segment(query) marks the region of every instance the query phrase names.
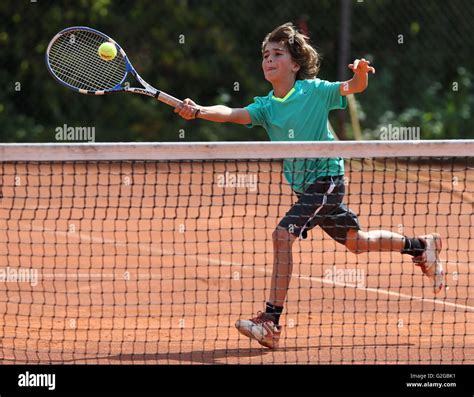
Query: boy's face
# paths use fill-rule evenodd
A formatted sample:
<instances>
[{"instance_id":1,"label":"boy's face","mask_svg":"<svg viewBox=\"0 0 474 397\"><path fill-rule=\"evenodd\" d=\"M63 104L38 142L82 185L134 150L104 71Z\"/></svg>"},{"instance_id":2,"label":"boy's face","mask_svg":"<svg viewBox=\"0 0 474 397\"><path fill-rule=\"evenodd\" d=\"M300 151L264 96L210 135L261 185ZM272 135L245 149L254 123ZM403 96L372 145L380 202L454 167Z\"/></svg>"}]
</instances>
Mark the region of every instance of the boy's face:
<instances>
[{"instance_id":1,"label":"boy's face","mask_svg":"<svg viewBox=\"0 0 474 397\"><path fill-rule=\"evenodd\" d=\"M266 80L273 84L282 81L286 81L292 75L294 79L300 67L291 57L291 55L285 45L282 43L269 42L265 47L263 54L262 67Z\"/></svg>"}]
</instances>

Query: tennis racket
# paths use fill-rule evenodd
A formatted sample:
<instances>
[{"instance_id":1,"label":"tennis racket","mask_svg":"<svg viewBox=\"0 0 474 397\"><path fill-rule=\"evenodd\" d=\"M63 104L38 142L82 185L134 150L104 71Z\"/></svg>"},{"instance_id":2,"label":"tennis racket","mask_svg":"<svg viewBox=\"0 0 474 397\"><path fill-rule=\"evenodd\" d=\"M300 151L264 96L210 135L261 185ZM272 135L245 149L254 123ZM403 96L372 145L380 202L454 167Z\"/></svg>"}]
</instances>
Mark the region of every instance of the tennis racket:
<instances>
[{"instance_id":1,"label":"tennis racket","mask_svg":"<svg viewBox=\"0 0 474 397\"><path fill-rule=\"evenodd\" d=\"M82 94L95 95L102 95L111 93L124 92L149 96L153 97L162 102L173 107L180 105L182 101L153 87L143 80L133 67L124 50L110 37L96 30L86 27L80 26L67 28L55 35L48 45L45 56L48 70L57 81L63 85ZM115 58L108 61L101 59L98 53L99 46L105 42L109 42L116 46L117 54ZM131 87L125 80L128 74L132 74L143 87Z\"/></svg>"}]
</instances>

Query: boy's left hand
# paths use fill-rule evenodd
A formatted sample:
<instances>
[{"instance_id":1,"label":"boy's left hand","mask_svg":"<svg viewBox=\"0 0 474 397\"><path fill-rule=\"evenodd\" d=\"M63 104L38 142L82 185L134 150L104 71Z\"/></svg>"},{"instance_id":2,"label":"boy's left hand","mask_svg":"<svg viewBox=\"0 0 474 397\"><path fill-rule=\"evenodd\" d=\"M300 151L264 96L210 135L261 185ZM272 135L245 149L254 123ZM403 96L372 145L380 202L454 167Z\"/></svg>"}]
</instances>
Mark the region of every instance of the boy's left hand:
<instances>
[{"instance_id":1,"label":"boy's left hand","mask_svg":"<svg viewBox=\"0 0 474 397\"><path fill-rule=\"evenodd\" d=\"M371 62L363 58L361 59L356 59L353 64L349 64L348 67L355 73L353 74L365 73L372 72L370 73L375 73L375 68L371 66L369 66Z\"/></svg>"}]
</instances>

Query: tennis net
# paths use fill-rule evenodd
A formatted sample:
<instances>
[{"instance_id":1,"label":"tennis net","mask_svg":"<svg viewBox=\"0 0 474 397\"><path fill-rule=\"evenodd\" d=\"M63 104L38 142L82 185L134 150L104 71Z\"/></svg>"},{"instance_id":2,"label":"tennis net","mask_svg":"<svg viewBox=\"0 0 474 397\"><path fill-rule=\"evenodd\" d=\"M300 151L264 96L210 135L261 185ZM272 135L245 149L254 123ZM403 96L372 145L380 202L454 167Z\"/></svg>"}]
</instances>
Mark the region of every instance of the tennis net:
<instances>
[{"instance_id":1,"label":"tennis net","mask_svg":"<svg viewBox=\"0 0 474 397\"><path fill-rule=\"evenodd\" d=\"M417 142L356 142L97 144L0 144L0 363L126 363L193 364L232 363L248 364L293 363L297 364L382 363L474 363L474 246L473 241L474 141L425 141ZM328 158L345 157L344 202L357 216L362 231L385 230L411 237L437 232L442 239L441 259L446 272L447 287L435 296L432 284L408 256L395 252L354 253L317 227L308 232L308 238L294 241L292 249L293 261L292 277L280 322L283 327L278 349L268 350L239 333L234 326L237 319L251 319L269 301L274 257L273 231L297 199L283 173L282 159L320 159L320 167Z\"/></svg>"}]
</instances>

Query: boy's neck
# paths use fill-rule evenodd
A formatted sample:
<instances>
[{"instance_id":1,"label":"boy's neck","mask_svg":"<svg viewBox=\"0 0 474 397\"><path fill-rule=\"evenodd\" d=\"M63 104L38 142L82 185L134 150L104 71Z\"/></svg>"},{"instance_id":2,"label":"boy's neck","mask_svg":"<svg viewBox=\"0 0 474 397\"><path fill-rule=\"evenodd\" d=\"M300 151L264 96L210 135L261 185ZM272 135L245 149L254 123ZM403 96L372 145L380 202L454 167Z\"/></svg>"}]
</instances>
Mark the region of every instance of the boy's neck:
<instances>
[{"instance_id":1,"label":"boy's neck","mask_svg":"<svg viewBox=\"0 0 474 397\"><path fill-rule=\"evenodd\" d=\"M289 80L281 82L275 83L273 85L274 96L278 98L284 98L293 87L295 83L295 79L294 78Z\"/></svg>"}]
</instances>

